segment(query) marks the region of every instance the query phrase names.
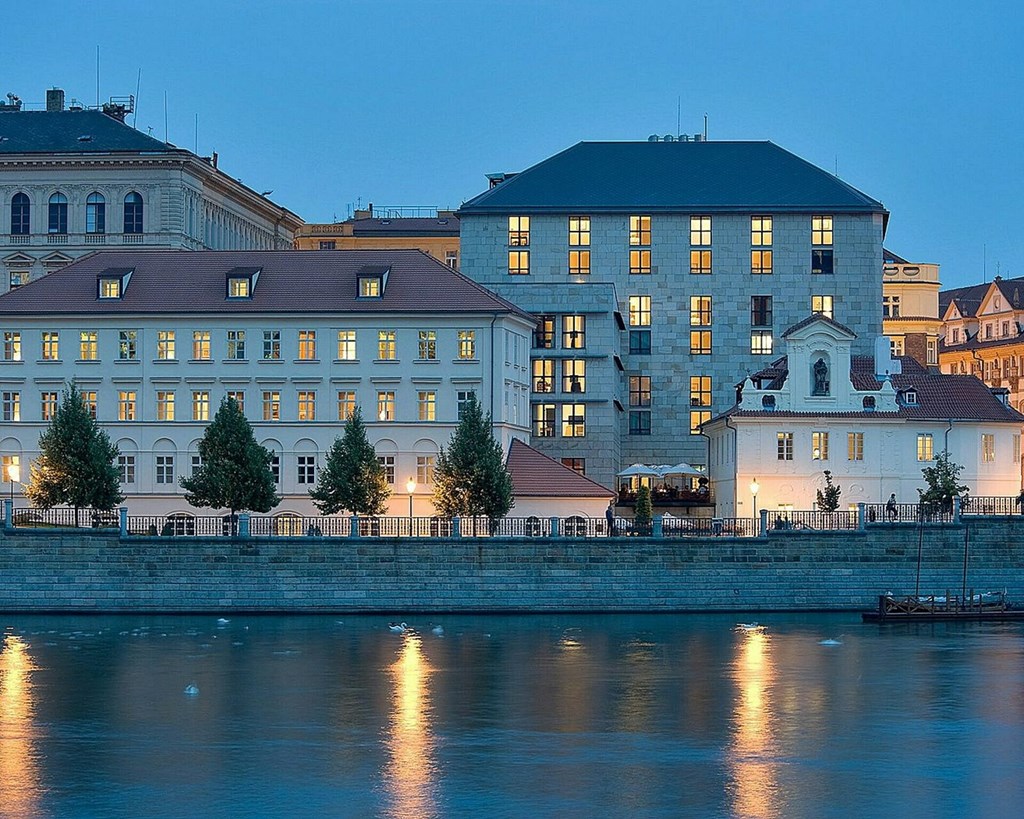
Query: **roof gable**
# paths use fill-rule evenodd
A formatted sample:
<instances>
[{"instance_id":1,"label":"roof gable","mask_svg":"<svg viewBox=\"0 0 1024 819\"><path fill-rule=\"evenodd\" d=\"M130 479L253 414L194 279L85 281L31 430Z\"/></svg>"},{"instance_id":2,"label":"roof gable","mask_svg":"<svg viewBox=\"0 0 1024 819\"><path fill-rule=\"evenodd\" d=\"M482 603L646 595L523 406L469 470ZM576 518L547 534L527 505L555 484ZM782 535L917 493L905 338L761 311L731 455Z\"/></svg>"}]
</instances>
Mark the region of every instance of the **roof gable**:
<instances>
[{"instance_id":1,"label":"roof gable","mask_svg":"<svg viewBox=\"0 0 1024 819\"><path fill-rule=\"evenodd\" d=\"M512 477L514 496L527 497L570 497L611 498L615 496L611 490L565 466L518 439L513 439L509 448L506 465Z\"/></svg>"}]
</instances>

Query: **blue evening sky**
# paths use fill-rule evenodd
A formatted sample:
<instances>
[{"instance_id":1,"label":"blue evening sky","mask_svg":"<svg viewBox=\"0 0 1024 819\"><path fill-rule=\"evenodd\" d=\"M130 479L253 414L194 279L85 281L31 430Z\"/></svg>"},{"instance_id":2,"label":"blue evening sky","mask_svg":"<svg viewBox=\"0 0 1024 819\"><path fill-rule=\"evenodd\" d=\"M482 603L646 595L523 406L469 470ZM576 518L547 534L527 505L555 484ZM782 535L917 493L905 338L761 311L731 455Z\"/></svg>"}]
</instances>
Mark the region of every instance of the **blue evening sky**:
<instances>
[{"instance_id":1,"label":"blue evening sky","mask_svg":"<svg viewBox=\"0 0 1024 819\"><path fill-rule=\"evenodd\" d=\"M100 47L101 97L134 93L142 69L136 126L163 139L165 92L169 141L193 149L197 114L199 153L219 152L221 168L312 222L346 217L354 204L455 206L484 189L487 172L522 169L580 140L631 139L675 132L679 108L683 132L700 132L707 112L710 139L768 139L832 172L885 204L892 214L885 246L912 261L940 263L945 287L1024 274L1024 70L1024 12L1018 2L938 2L526 2L366 0L362 2L81 1L5 4L0 20L0 89L42 106L46 87L59 86L88 105L96 102L96 48Z\"/></svg>"}]
</instances>

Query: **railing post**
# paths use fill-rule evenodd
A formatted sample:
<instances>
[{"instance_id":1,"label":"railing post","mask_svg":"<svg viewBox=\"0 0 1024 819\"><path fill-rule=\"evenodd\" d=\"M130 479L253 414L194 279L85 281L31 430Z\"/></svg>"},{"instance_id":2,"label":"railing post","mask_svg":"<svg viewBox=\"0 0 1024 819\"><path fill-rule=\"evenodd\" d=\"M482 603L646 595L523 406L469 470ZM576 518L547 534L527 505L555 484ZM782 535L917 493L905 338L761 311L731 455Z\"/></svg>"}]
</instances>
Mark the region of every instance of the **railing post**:
<instances>
[{"instance_id":1,"label":"railing post","mask_svg":"<svg viewBox=\"0 0 1024 819\"><path fill-rule=\"evenodd\" d=\"M127 515L128 511L127 507L119 507L118 511L119 517L119 527L120 531L119 534L120 538L126 538L128 535L128 526Z\"/></svg>"},{"instance_id":2,"label":"railing post","mask_svg":"<svg viewBox=\"0 0 1024 819\"><path fill-rule=\"evenodd\" d=\"M350 518L350 530L349 537L357 540L360 536L359 529L359 517L353 514Z\"/></svg>"},{"instance_id":3,"label":"railing post","mask_svg":"<svg viewBox=\"0 0 1024 819\"><path fill-rule=\"evenodd\" d=\"M866 504L860 501L857 505L857 527L858 531L865 531L866 525Z\"/></svg>"},{"instance_id":4,"label":"railing post","mask_svg":"<svg viewBox=\"0 0 1024 819\"><path fill-rule=\"evenodd\" d=\"M958 524L961 522L961 498L957 496L953 498L953 523Z\"/></svg>"},{"instance_id":5,"label":"railing post","mask_svg":"<svg viewBox=\"0 0 1024 819\"><path fill-rule=\"evenodd\" d=\"M763 537L767 536L768 526L768 509L760 509L760 517L758 523L759 527L757 532L755 532L755 537Z\"/></svg>"},{"instance_id":6,"label":"railing post","mask_svg":"<svg viewBox=\"0 0 1024 819\"><path fill-rule=\"evenodd\" d=\"M459 517L452 517L452 538L461 538L461 521Z\"/></svg>"},{"instance_id":7,"label":"railing post","mask_svg":"<svg viewBox=\"0 0 1024 819\"><path fill-rule=\"evenodd\" d=\"M246 512L242 512L238 518L238 537L242 539L248 539L250 536L250 515Z\"/></svg>"},{"instance_id":8,"label":"railing post","mask_svg":"<svg viewBox=\"0 0 1024 819\"><path fill-rule=\"evenodd\" d=\"M4 529L9 531L13 529L13 500L9 499L4 499Z\"/></svg>"},{"instance_id":9,"label":"railing post","mask_svg":"<svg viewBox=\"0 0 1024 819\"><path fill-rule=\"evenodd\" d=\"M551 537L559 537L561 534L559 524L559 517L551 517L549 522L550 524L550 529Z\"/></svg>"},{"instance_id":10,"label":"railing post","mask_svg":"<svg viewBox=\"0 0 1024 819\"><path fill-rule=\"evenodd\" d=\"M663 538L663 515L656 515L652 521L652 536L657 539Z\"/></svg>"}]
</instances>

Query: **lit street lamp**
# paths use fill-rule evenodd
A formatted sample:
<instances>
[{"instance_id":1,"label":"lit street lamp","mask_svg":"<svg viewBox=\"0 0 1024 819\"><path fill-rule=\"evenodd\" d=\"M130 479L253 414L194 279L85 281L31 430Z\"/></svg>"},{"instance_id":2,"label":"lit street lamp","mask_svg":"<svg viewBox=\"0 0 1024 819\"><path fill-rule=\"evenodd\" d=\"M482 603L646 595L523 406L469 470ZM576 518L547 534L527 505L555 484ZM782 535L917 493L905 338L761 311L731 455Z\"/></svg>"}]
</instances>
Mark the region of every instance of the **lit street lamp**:
<instances>
[{"instance_id":1,"label":"lit street lamp","mask_svg":"<svg viewBox=\"0 0 1024 819\"><path fill-rule=\"evenodd\" d=\"M753 516L756 521L757 515L757 496L760 488L756 477L752 480L749 488L753 498Z\"/></svg>"},{"instance_id":2,"label":"lit street lamp","mask_svg":"<svg viewBox=\"0 0 1024 819\"><path fill-rule=\"evenodd\" d=\"M14 497L14 487L15 483L20 481L20 466L14 463L10 463L7 468L8 476L10 483L10 495L12 507L13 509Z\"/></svg>"},{"instance_id":3,"label":"lit street lamp","mask_svg":"<svg viewBox=\"0 0 1024 819\"><path fill-rule=\"evenodd\" d=\"M410 538L413 534L413 504L414 496L413 494L416 487L416 482L411 476L406 483L406 487L409 494L409 511L410 533Z\"/></svg>"}]
</instances>

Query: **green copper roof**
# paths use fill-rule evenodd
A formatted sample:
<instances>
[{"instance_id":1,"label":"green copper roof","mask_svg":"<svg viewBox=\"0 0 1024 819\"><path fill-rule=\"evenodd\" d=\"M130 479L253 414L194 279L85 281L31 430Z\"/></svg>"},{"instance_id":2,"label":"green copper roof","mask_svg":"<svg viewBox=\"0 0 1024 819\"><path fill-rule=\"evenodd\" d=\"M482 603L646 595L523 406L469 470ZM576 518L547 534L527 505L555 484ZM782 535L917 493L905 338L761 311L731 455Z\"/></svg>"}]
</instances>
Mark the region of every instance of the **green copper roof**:
<instances>
[{"instance_id":1,"label":"green copper roof","mask_svg":"<svg viewBox=\"0 0 1024 819\"><path fill-rule=\"evenodd\" d=\"M105 153L109 152L164 153L181 150L173 146L144 134L124 123L99 111L82 110L53 112L41 111L0 111L0 155L44 153Z\"/></svg>"},{"instance_id":2,"label":"green copper roof","mask_svg":"<svg viewBox=\"0 0 1024 819\"><path fill-rule=\"evenodd\" d=\"M654 212L703 210L885 212L885 206L827 172L770 142L708 142L581 142L517 174L465 203L457 215L513 212L519 210L534 212Z\"/></svg>"}]
</instances>

